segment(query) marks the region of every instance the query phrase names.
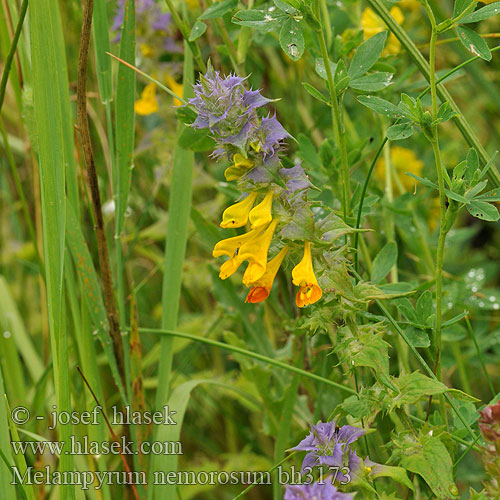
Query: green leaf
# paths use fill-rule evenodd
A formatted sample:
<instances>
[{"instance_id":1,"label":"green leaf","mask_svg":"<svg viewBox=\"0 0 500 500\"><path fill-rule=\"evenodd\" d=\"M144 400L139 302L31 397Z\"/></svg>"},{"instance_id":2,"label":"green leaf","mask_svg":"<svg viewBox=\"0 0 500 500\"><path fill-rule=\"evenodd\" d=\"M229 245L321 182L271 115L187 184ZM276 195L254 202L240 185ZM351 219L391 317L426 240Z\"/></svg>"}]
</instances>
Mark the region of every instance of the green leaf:
<instances>
[{"instance_id":1,"label":"green leaf","mask_svg":"<svg viewBox=\"0 0 500 500\"><path fill-rule=\"evenodd\" d=\"M327 80L327 75L323 59L321 58L316 58L315 63L315 70L316 72L322 79ZM336 68L337 65L329 60L330 67L332 74L335 74Z\"/></svg>"},{"instance_id":2,"label":"green leaf","mask_svg":"<svg viewBox=\"0 0 500 500\"><path fill-rule=\"evenodd\" d=\"M420 177L414 174L409 172L405 172L405 174L410 176L414 178L424 185L430 188L438 190L439 188L437 185L428 179Z\"/></svg>"},{"instance_id":3,"label":"green leaf","mask_svg":"<svg viewBox=\"0 0 500 500\"><path fill-rule=\"evenodd\" d=\"M351 79L349 83L349 87L358 90L370 92L376 92L382 90L390 85L391 85L392 75L391 73L373 73L375 74L366 75L355 79Z\"/></svg>"},{"instance_id":4,"label":"green leaf","mask_svg":"<svg viewBox=\"0 0 500 500\"><path fill-rule=\"evenodd\" d=\"M224 1L214 3L197 19L202 20L215 19L221 17L225 14L234 9L238 5L238 0L222 0Z\"/></svg>"},{"instance_id":5,"label":"green leaf","mask_svg":"<svg viewBox=\"0 0 500 500\"><path fill-rule=\"evenodd\" d=\"M399 107L384 99L370 95L366 96L362 95L357 97L357 100L362 104L378 113L388 117L395 118L399 118L404 115Z\"/></svg>"},{"instance_id":6,"label":"green leaf","mask_svg":"<svg viewBox=\"0 0 500 500\"><path fill-rule=\"evenodd\" d=\"M196 40L202 36L205 32L207 28L206 24L200 21L196 21L191 30L189 37L189 41L191 42Z\"/></svg>"},{"instance_id":7,"label":"green leaf","mask_svg":"<svg viewBox=\"0 0 500 500\"><path fill-rule=\"evenodd\" d=\"M497 208L493 205L485 201L474 199L467 205L467 209L471 215L482 220L489 221L496 221L500 218Z\"/></svg>"},{"instance_id":8,"label":"green leaf","mask_svg":"<svg viewBox=\"0 0 500 500\"><path fill-rule=\"evenodd\" d=\"M460 390L456 389L449 389L447 392L458 400L468 402L477 402L482 401Z\"/></svg>"},{"instance_id":9,"label":"green leaf","mask_svg":"<svg viewBox=\"0 0 500 500\"><path fill-rule=\"evenodd\" d=\"M284 12L293 16L298 14L298 12L296 8L280 0L274 0L274 3L278 8Z\"/></svg>"},{"instance_id":10,"label":"green leaf","mask_svg":"<svg viewBox=\"0 0 500 500\"><path fill-rule=\"evenodd\" d=\"M401 464L404 468L421 476L431 489L438 499L443 500L453 498L457 496L458 490L453 480L452 472L453 468L452 460L445 446L438 437L433 436L427 432L420 435L419 439L415 442L413 439L408 437L408 441L402 450L403 454L401 460Z\"/></svg>"},{"instance_id":11,"label":"green leaf","mask_svg":"<svg viewBox=\"0 0 500 500\"><path fill-rule=\"evenodd\" d=\"M398 389L400 393L390 400L389 409L399 408L407 404L413 404L423 398L433 395L441 394L445 393L448 389L446 385L438 381L426 376L419 372L413 372L413 373L401 375L400 377L391 379L393 383Z\"/></svg>"},{"instance_id":12,"label":"green leaf","mask_svg":"<svg viewBox=\"0 0 500 500\"><path fill-rule=\"evenodd\" d=\"M454 8L453 17L456 17L463 13L471 3L471 0L455 0ZM477 0L475 3L477 4Z\"/></svg>"},{"instance_id":13,"label":"green leaf","mask_svg":"<svg viewBox=\"0 0 500 500\"><path fill-rule=\"evenodd\" d=\"M371 281L377 283L385 279L385 278L397 261L398 251L397 244L394 242L388 242L380 251L374 259L371 274Z\"/></svg>"},{"instance_id":14,"label":"green leaf","mask_svg":"<svg viewBox=\"0 0 500 500\"><path fill-rule=\"evenodd\" d=\"M437 116L437 121L441 123L447 121L456 115L456 114L451 108L449 102L445 102L445 103L441 105L438 111Z\"/></svg>"},{"instance_id":15,"label":"green leaf","mask_svg":"<svg viewBox=\"0 0 500 500\"><path fill-rule=\"evenodd\" d=\"M387 465L375 464L371 469L369 476L374 479L382 477L388 477L402 484L413 491L416 491L413 484L408 477L406 470L400 467L389 466Z\"/></svg>"},{"instance_id":16,"label":"green leaf","mask_svg":"<svg viewBox=\"0 0 500 500\"><path fill-rule=\"evenodd\" d=\"M302 84L307 92L312 96L322 102L328 105L330 105L328 98L313 86L308 83L304 82L302 82Z\"/></svg>"},{"instance_id":17,"label":"green leaf","mask_svg":"<svg viewBox=\"0 0 500 500\"><path fill-rule=\"evenodd\" d=\"M428 320L434 313L432 296L431 292L428 290L421 294L417 301L416 310L417 320L423 325L429 324Z\"/></svg>"},{"instance_id":18,"label":"green leaf","mask_svg":"<svg viewBox=\"0 0 500 500\"><path fill-rule=\"evenodd\" d=\"M240 10L232 18L232 23L253 28L264 32L275 31L277 30L286 17L282 12L276 11L271 13L265 10Z\"/></svg>"},{"instance_id":19,"label":"green leaf","mask_svg":"<svg viewBox=\"0 0 500 500\"><path fill-rule=\"evenodd\" d=\"M490 61L492 57L491 53L487 44L483 38L475 32L468 28L461 26L456 27L457 34L461 42L468 51L474 55L479 57L487 61Z\"/></svg>"},{"instance_id":20,"label":"green leaf","mask_svg":"<svg viewBox=\"0 0 500 500\"><path fill-rule=\"evenodd\" d=\"M500 189L496 188L475 198L475 200L485 201L494 202L500 202Z\"/></svg>"},{"instance_id":21,"label":"green leaf","mask_svg":"<svg viewBox=\"0 0 500 500\"><path fill-rule=\"evenodd\" d=\"M500 2L496 2L485 6L472 13L468 14L462 18L458 23L461 24L474 23L483 20L500 13Z\"/></svg>"},{"instance_id":22,"label":"green leaf","mask_svg":"<svg viewBox=\"0 0 500 500\"><path fill-rule=\"evenodd\" d=\"M377 62L384 47L387 37L387 31L379 33L363 42L356 51L351 62L348 72L348 74L351 79L355 79L363 75Z\"/></svg>"},{"instance_id":23,"label":"green leaf","mask_svg":"<svg viewBox=\"0 0 500 500\"><path fill-rule=\"evenodd\" d=\"M213 149L214 143L213 139L208 136L208 129L195 129L191 127L185 127L178 139L178 143L180 147L197 152L207 151L208 150Z\"/></svg>"},{"instance_id":24,"label":"green leaf","mask_svg":"<svg viewBox=\"0 0 500 500\"><path fill-rule=\"evenodd\" d=\"M280 44L285 53L293 60L296 61L301 58L305 48L305 43L303 33L301 28L299 22L292 18L288 18L283 24L279 36Z\"/></svg>"},{"instance_id":25,"label":"green leaf","mask_svg":"<svg viewBox=\"0 0 500 500\"><path fill-rule=\"evenodd\" d=\"M473 178L475 173L479 168L479 159L477 151L472 147L468 152L466 159L466 168L464 173L466 182L469 183L471 182Z\"/></svg>"},{"instance_id":26,"label":"green leaf","mask_svg":"<svg viewBox=\"0 0 500 500\"><path fill-rule=\"evenodd\" d=\"M417 328L413 326L409 326L406 331L406 334L413 346L419 348L426 348L430 346L430 341L429 336L426 332L421 329Z\"/></svg>"},{"instance_id":27,"label":"green leaf","mask_svg":"<svg viewBox=\"0 0 500 500\"><path fill-rule=\"evenodd\" d=\"M410 122L405 122L403 123L398 123L393 125L387 129L386 134L388 139L392 141L401 140L405 139L413 135L414 131L414 125Z\"/></svg>"}]
</instances>

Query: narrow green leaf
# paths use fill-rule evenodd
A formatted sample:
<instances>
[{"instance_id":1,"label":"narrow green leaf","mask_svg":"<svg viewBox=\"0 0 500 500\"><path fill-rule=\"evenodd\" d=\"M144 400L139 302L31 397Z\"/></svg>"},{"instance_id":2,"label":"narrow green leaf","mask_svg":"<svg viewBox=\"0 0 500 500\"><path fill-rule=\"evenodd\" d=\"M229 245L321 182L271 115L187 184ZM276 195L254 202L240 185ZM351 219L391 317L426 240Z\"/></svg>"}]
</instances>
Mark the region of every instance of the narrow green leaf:
<instances>
[{"instance_id":1,"label":"narrow green leaf","mask_svg":"<svg viewBox=\"0 0 500 500\"><path fill-rule=\"evenodd\" d=\"M351 79L355 79L365 74L378 60L386 42L388 31L384 31L377 34L363 42L356 51L349 67L348 74Z\"/></svg>"},{"instance_id":2,"label":"narrow green leaf","mask_svg":"<svg viewBox=\"0 0 500 500\"><path fill-rule=\"evenodd\" d=\"M392 141L403 140L411 136L414 132L414 128L413 123L409 122L405 122L403 123L398 123L393 125L387 129L386 134L388 139Z\"/></svg>"},{"instance_id":3,"label":"narrow green leaf","mask_svg":"<svg viewBox=\"0 0 500 500\"><path fill-rule=\"evenodd\" d=\"M478 22L493 16L500 12L500 2L495 2L481 8L476 11L469 14L462 18L459 22L459 24L464 24Z\"/></svg>"},{"instance_id":4,"label":"narrow green leaf","mask_svg":"<svg viewBox=\"0 0 500 500\"><path fill-rule=\"evenodd\" d=\"M280 44L283 50L292 60L296 61L301 58L305 48L304 36L300 25L298 21L292 18L289 18L284 22L280 31L280 37L279 35Z\"/></svg>"},{"instance_id":5,"label":"narrow green leaf","mask_svg":"<svg viewBox=\"0 0 500 500\"><path fill-rule=\"evenodd\" d=\"M362 95L357 97L357 100L362 104L378 113L388 117L395 118L399 118L404 115L399 107L384 99L370 95L366 96Z\"/></svg>"},{"instance_id":6,"label":"narrow green leaf","mask_svg":"<svg viewBox=\"0 0 500 500\"><path fill-rule=\"evenodd\" d=\"M12 471L10 468L14 462L12 461L10 439L8 423L9 422L5 403L4 401L0 401L0 450L5 456L7 463L3 464L0 461L0 498L7 500L14 500L16 497L15 489L11 482ZM0 363L0 395L2 395L2 400L6 391L2 374L2 367Z\"/></svg>"},{"instance_id":7,"label":"narrow green leaf","mask_svg":"<svg viewBox=\"0 0 500 500\"><path fill-rule=\"evenodd\" d=\"M430 188L438 190L439 189L438 185L434 183L428 179L420 177L414 174L409 172L405 172L405 174L410 176L414 178L424 185Z\"/></svg>"},{"instance_id":8,"label":"narrow green leaf","mask_svg":"<svg viewBox=\"0 0 500 500\"><path fill-rule=\"evenodd\" d=\"M123 64L119 64L118 69L115 110L116 130L116 170L114 174L114 180L116 204L116 222L115 235L121 235L130 187L134 147L134 122L135 116L134 112L135 90L136 82L135 71ZM130 64L135 64L135 5L134 0L125 0L123 24L121 34L119 57Z\"/></svg>"},{"instance_id":9,"label":"narrow green leaf","mask_svg":"<svg viewBox=\"0 0 500 500\"><path fill-rule=\"evenodd\" d=\"M471 3L477 4L477 1L472 0L455 0L454 7L453 17L457 17L461 14L468 8Z\"/></svg>"},{"instance_id":10,"label":"narrow green leaf","mask_svg":"<svg viewBox=\"0 0 500 500\"><path fill-rule=\"evenodd\" d=\"M465 48L474 55L479 57L487 61L490 61L492 57L491 53L487 44L482 37L472 30L463 26L457 26L456 29L458 37Z\"/></svg>"},{"instance_id":11,"label":"narrow green leaf","mask_svg":"<svg viewBox=\"0 0 500 500\"><path fill-rule=\"evenodd\" d=\"M110 29L108 23L107 8L107 4L105 0L95 0L94 5L92 26L93 30L95 55L96 59L97 76L100 95L103 103L111 102L112 97L111 61L111 58L105 53L110 51L109 33Z\"/></svg>"},{"instance_id":12,"label":"narrow green leaf","mask_svg":"<svg viewBox=\"0 0 500 500\"><path fill-rule=\"evenodd\" d=\"M216 2L212 5L206 10L204 12L198 19L201 20L206 20L219 18L234 9L238 5L238 0L224 0L220 2Z\"/></svg>"},{"instance_id":13,"label":"narrow green leaf","mask_svg":"<svg viewBox=\"0 0 500 500\"><path fill-rule=\"evenodd\" d=\"M482 201L496 202L500 202L500 189L496 188L481 195L475 198L475 200Z\"/></svg>"},{"instance_id":14,"label":"narrow green leaf","mask_svg":"<svg viewBox=\"0 0 500 500\"><path fill-rule=\"evenodd\" d=\"M264 32L275 31L279 28L282 22L286 19L286 15L279 11L270 12L265 10L242 10L237 12L232 18L232 23L256 29Z\"/></svg>"},{"instance_id":15,"label":"narrow green leaf","mask_svg":"<svg viewBox=\"0 0 500 500\"><path fill-rule=\"evenodd\" d=\"M328 79L323 59L321 58L316 58L315 63L315 70L318 75L319 76L323 79L326 80ZM336 70L336 64L330 61L329 63L332 74L335 74Z\"/></svg>"},{"instance_id":16,"label":"narrow green leaf","mask_svg":"<svg viewBox=\"0 0 500 500\"><path fill-rule=\"evenodd\" d=\"M392 83L392 79L393 75L389 73L375 73L363 76L355 79L351 79L349 83L349 87L358 90L369 92L376 92L388 87Z\"/></svg>"},{"instance_id":17,"label":"narrow green leaf","mask_svg":"<svg viewBox=\"0 0 500 500\"><path fill-rule=\"evenodd\" d=\"M375 258L373 262L371 274L371 281L377 283L385 279L385 278L397 261L398 251L397 244L393 241L387 243L380 251Z\"/></svg>"},{"instance_id":18,"label":"narrow green leaf","mask_svg":"<svg viewBox=\"0 0 500 500\"><path fill-rule=\"evenodd\" d=\"M48 314L53 364L54 383L59 411L71 411L70 382L68 362L68 351L67 332L63 325L63 280L66 208L65 198L66 194L65 171L74 152L71 129L66 132L69 101L65 57L65 46L59 9L59 4L48 0L31 0L30 5L30 27L36 128L38 133L40 182L41 186L43 232ZM60 458L59 467L61 472L74 471L73 456L66 454ZM75 500L75 485L65 484L60 487L61 497L70 500ZM59 441L69 441L72 432L71 425L59 425Z\"/></svg>"},{"instance_id":19,"label":"narrow green leaf","mask_svg":"<svg viewBox=\"0 0 500 500\"><path fill-rule=\"evenodd\" d=\"M307 92L312 96L322 102L328 105L330 105L328 98L313 86L306 82L302 82L302 84Z\"/></svg>"}]
</instances>

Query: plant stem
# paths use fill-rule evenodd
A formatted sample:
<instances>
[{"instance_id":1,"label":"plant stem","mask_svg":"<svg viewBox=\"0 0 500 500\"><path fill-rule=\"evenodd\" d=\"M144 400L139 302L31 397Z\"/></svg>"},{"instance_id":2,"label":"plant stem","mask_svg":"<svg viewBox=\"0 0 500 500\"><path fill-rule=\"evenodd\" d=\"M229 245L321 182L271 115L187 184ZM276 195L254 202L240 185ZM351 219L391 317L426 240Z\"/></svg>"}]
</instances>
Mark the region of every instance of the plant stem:
<instances>
[{"instance_id":1,"label":"plant stem","mask_svg":"<svg viewBox=\"0 0 500 500\"><path fill-rule=\"evenodd\" d=\"M189 46L193 55L194 60L199 67L202 72L205 73L207 68L201 56L200 48L197 41L189 41L189 29L187 24L183 21L178 13L175 8L172 0L165 0L168 7L172 15L172 18L180 31L184 39Z\"/></svg>"},{"instance_id":2,"label":"plant stem","mask_svg":"<svg viewBox=\"0 0 500 500\"><path fill-rule=\"evenodd\" d=\"M0 83L0 110L1 110L4 100L6 88L11 67L16 50L18 42L22 29L28 6L28 0L23 0L16 29L5 63L4 69Z\"/></svg>"},{"instance_id":3,"label":"plant stem","mask_svg":"<svg viewBox=\"0 0 500 500\"><path fill-rule=\"evenodd\" d=\"M343 204L344 219L347 223L347 218L350 213L350 198L349 175L349 169L345 133L342 121L341 112L337 95L335 88L334 79L332 72L323 28L322 17L320 14L319 1L315 0L316 14L321 26L317 31L319 38L320 47L323 61L327 77L330 95L332 112L332 120L334 131L335 142L340 152L343 192Z\"/></svg>"},{"instance_id":4,"label":"plant stem","mask_svg":"<svg viewBox=\"0 0 500 500\"><path fill-rule=\"evenodd\" d=\"M435 16L430 6L426 0L424 6L428 14L432 29L430 42L429 57L429 78L432 106L432 136L431 141L437 173L439 192L440 218L440 226L436 258L435 272L436 288L436 305L434 333L434 343L436 351L435 366L435 373L438 380L442 382L442 374L441 353L442 343L441 336L442 314L442 292L443 270L443 261L446 236L448 231L445 220L446 214L446 198L444 180L445 173L440 154L438 135L438 127L435 123L437 116L438 109L437 102L437 90L435 60L436 52L436 45L438 34ZM444 423L446 421L446 410L444 398L441 395L440 400L441 415Z\"/></svg>"}]
</instances>

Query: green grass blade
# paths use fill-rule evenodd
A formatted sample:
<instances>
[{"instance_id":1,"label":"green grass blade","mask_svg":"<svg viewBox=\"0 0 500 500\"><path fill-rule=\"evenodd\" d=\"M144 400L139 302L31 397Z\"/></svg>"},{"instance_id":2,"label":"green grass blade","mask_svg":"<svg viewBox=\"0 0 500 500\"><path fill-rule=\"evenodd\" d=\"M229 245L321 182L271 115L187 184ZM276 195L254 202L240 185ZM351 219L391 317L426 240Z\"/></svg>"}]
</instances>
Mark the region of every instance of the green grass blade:
<instances>
[{"instance_id":1,"label":"green grass blade","mask_svg":"<svg viewBox=\"0 0 500 500\"><path fill-rule=\"evenodd\" d=\"M21 315L10 292L8 285L4 277L0 275L0 302L2 305L0 312L0 324L3 328L3 331L9 331L14 344L17 348L18 353L22 357L33 382L37 382L44 370L43 364L30 337L27 332Z\"/></svg>"},{"instance_id":2,"label":"green grass blade","mask_svg":"<svg viewBox=\"0 0 500 500\"><path fill-rule=\"evenodd\" d=\"M116 127L116 155L117 161L114 182L116 209L116 235L121 234L130 186L134 146L134 114L135 84L136 78L133 70L120 63L118 70L117 90L115 111ZM120 58L132 64L135 62L135 8L133 0L127 0L125 4L124 19L121 33Z\"/></svg>"},{"instance_id":3,"label":"green grass blade","mask_svg":"<svg viewBox=\"0 0 500 500\"><path fill-rule=\"evenodd\" d=\"M101 99L103 103L109 103L112 98L112 83L111 62L109 57L106 53L110 51L109 30L107 11L107 2L104 0L94 0L94 4L93 19L92 23L93 31L98 83Z\"/></svg>"},{"instance_id":4,"label":"green grass blade","mask_svg":"<svg viewBox=\"0 0 500 500\"><path fill-rule=\"evenodd\" d=\"M192 188L192 174L194 162L194 153L184 149L177 145L174 152L172 179L170 184L169 221L167 230L165 254L165 263L162 296L162 329L174 329L177 325L181 287L183 263L186 249L188 225L190 217ZM162 407L169 400L169 389L173 357L172 346L173 339L169 337L163 337L161 343L161 347L158 388L156 396L156 408ZM185 42L185 54L183 82L184 86L184 98L188 97L192 91L191 85L194 79L191 53ZM155 456L151 462L151 470L167 470L164 468L170 464L167 456ZM178 138L186 126L179 122L177 134ZM148 493L148 498L152 498L151 493Z\"/></svg>"},{"instance_id":5,"label":"green grass blade","mask_svg":"<svg viewBox=\"0 0 500 500\"><path fill-rule=\"evenodd\" d=\"M78 221L74 213L72 206L68 204L67 209L67 243L69 248L79 277L80 289L85 298L89 314L108 361L113 377L122 397L125 403L127 399L118 369L109 332L108 321L100 288L99 283L93 262L88 248L85 241Z\"/></svg>"},{"instance_id":6,"label":"green grass blade","mask_svg":"<svg viewBox=\"0 0 500 500\"><path fill-rule=\"evenodd\" d=\"M54 381L59 411L71 411L70 386L67 333L64 328L63 313L63 280L65 233L65 166L70 164L73 153L72 132L69 121L69 103L64 41L58 4L47 0L33 0L30 4L30 23L33 72L33 86L36 124L39 142L39 162L42 204L42 215L48 314L54 373ZM61 472L73 471L73 456L66 454L60 457L59 466ZM61 485L61 496L68 500L75 499L75 489L73 485ZM59 431L59 440L69 441L72 430L71 425L61 425Z\"/></svg>"},{"instance_id":7,"label":"green grass blade","mask_svg":"<svg viewBox=\"0 0 500 500\"><path fill-rule=\"evenodd\" d=\"M0 404L0 449L6 460L9 465L13 463L11 452L10 438L8 430L8 418L5 403ZM8 500L15 500L16 496L14 486L10 484L12 479L12 470L7 468L7 464L0 462L0 498ZM1 364L0 367L0 396L6 393L5 389Z\"/></svg>"}]
</instances>

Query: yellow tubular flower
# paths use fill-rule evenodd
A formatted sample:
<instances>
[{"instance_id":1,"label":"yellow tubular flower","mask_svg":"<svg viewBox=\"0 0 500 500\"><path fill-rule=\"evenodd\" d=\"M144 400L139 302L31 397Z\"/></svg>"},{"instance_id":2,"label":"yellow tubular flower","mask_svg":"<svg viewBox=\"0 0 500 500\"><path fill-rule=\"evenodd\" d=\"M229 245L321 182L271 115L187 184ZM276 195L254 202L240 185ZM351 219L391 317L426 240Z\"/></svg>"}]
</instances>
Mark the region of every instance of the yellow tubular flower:
<instances>
[{"instance_id":1,"label":"yellow tubular flower","mask_svg":"<svg viewBox=\"0 0 500 500\"><path fill-rule=\"evenodd\" d=\"M254 165L253 161L249 159L244 157L239 152L233 156L233 160L234 164L226 169L224 173L226 180L229 181L238 180L247 170L252 168Z\"/></svg>"},{"instance_id":2,"label":"yellow tubular flower","mask_svg":"<svg viewBox=\"0 0 500 500\"><path fill-rule=\"evenodd\" d=\"M165 81L167 85L167 87L180 97L184 96L183 95L183 85L179 83L177 83L173 77L169 74L167 73L165 76ZM178 99L174 98L173 102L174 106L181 106L182 102Z\"/></svg>"},{"instance_id":3,"label":"yellow tubular flower","mask_svg":"<svg viewBox=\"0 0 500 500\"><path fill-rule=\"evenodd\" d=\"M147 115L158 112L159 108L158 103L156 97L156 85L153 83L149 83L144 89L141 94L141 97L135 102L134 109L137 114L142 115Z\"/></svg>"},{"instance_id":4,"label":"yellow tubular flower","mask_svg":"<svg viewBox=\"0 0 500 500\"><path fill-rule=\"evenodd\" d=\"M273 220L266 230L260 233L254 238L242 245L237 256L243 260L248 260L249 264L243 276L243 283L248 286L260 279L266 270L268 250L275 230L278 222L279 221Z\"/></svg>"},{"instance_id":5,"label":"yellow tubular flower","mask_svg":"<svg viewBox=\"0 0 500 500\"><path fill-rule=\"evenodd\" d=\"M282 262L288 251L288 247L286 245L276 256L267 263L266 270L259 280L246 286L250 286L252 287L247 296L245 302L252 303L257 303L267 299L272 288L275 277L280 267Z\"/></svg>"},{"instance_id":6,"label":"yellow tubular flower","mask_svg":"<svg viewBox=\"0 0 500 500\"><path fill-rule=\"evenodd\" d=\"M245 243L249 242L258 235L258 231L250 231L250 232L230 238L219 241L215 246L213 250L213 256L217 257L225 255L231 258L221 265L219 277L223 280L234 274L244 259L241 258L240 249Z\"/></svg>"},{"instance_id":7,"label":"yellow tubular flower","mask_svg":"<svg viewBox=\"0 0 500 500\"><path fill-rule=\"evenodd\" d=\"M292 271L292 280L294 284L301 287L296 296L296 303L298 307L303 307L314 303L320 299L322 295L322 291L318 284L313 270L311 252L311 247L310 242L305 242L303 258L300 263L296 265Z\"/></svg>"},{"instance_id":8,"label":"yellow tubular flower","mask_svg":"<svg viewBox=\"0 0 500 500\"><path fill-rule=\"evenodd\" d=\"M249 214L249 218L251 225L251 229L257 229L267 225L271 222L272 218L271 211L273 199L273 195L272 191L268 191L265 196L262 202L257 205L251 210Z\"/></svg>"},{"instance_id":9,"label":"yellow tubular flower","mask_svg":"<svg viewBox=\"0 0 500 500\"><path fill-rule=\"evenodd\" d=\"M223 228L238 228L244 226L248 222L249 214L252 209L254 203L257 197L257 193L253 192L248 195L245 199L227 208L223 213L223 219L220 225ZM251 229L257 229L253 225Z\"/></svg>"},{"instance_id":10,"label":"yellow tubular flower","mask_svg":"<svg viewBox=\"0 0 500 500\"><path fill-rule=\"evenodd\" d=\"M372 9L366 8L363 12L361 18L361 26L363 30L365 40L387 29L386 25ZM395 36L391 33L388 38L386 46L381 55L395 55L399 53L400 49L400 43ZM400 8L396 6L393 6L390 11L391 16L395 19L398 24L402 24L404 20L404 16Z\"/></svg>"}]
</instances>

